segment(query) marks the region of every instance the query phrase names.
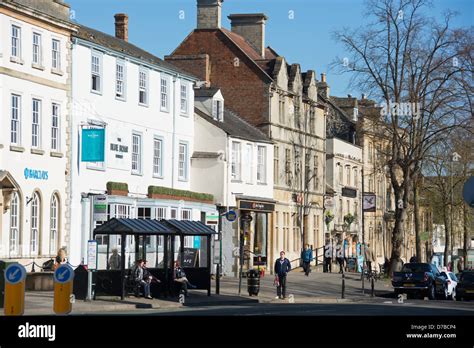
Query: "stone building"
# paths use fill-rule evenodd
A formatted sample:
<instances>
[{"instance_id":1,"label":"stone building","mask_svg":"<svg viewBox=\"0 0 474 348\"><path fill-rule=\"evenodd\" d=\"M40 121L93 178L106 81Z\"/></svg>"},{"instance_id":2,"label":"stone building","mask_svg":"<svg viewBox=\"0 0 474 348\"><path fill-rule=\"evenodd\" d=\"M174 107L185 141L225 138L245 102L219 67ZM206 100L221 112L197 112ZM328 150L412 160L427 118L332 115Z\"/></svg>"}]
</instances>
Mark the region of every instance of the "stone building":
<instances>
[{"instance_id":1,"label":"stone building","mask_svg":"<svg viewBox=\"0 0 474 348\"><path fill-rule=\"evenodd\" d=\"M289 259L299 258L304 242L318 248L323 245L323 199L325 176L325 104L318 97L318 82L314 71L303 72L298 64L289 64L286 59L266 44L265 26L268 18L265 14L233 14L228 17L231 23L231 30L224 29L221 22L222 0L197 0L197 26L165 60L197 76L211 86L220 88L226 101L226 107L244 118L274 141L274 198L277 202L270 226L268 238L268 260L276 259L280 250L285 250Z\"/></svg>"}]
</instances>

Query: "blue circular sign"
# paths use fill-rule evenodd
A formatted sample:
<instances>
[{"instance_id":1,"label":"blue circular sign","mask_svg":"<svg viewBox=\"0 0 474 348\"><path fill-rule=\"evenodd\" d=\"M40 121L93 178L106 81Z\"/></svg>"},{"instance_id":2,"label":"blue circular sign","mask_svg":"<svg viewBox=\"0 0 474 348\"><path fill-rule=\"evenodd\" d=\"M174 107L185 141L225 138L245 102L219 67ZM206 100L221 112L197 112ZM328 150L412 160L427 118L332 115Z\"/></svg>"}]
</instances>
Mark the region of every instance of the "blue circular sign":
<instances>
[{"instance_id":1,"label":"blue circular sign","mask_svg":"<svg viewBox=\"0 0 474 348\"><path fill-rule=\"evenodd\" d=\"M20 264L16 263L9 265L6 269L4 274L5 280L8 283L14 285L19 283L25 280L26 276L26 270L24 266Z\"/></svg>"},{"instance_id":2,"label":"blue circular sign","mask_svg":"<svg viewBox=\"0 0 474 348\"><path fill-rule=\"evenodd\" d=\"M226 213L226 217L229 222L232 222L236 220L237 218L237 213L235 211L231 210Z\"/></svg>"},{"instance_id":3,"label":"blue circular sign","mask_svg":"<svg viewBox=\"0 0 474 348\"><path fill-rule=\"evenodd\" d=\"M55 272L54 273L54 281L63 284L69 282L73 279L74 275L74 272L71 266L64 264L57 268Z\"/></svg>"}]
</instances>

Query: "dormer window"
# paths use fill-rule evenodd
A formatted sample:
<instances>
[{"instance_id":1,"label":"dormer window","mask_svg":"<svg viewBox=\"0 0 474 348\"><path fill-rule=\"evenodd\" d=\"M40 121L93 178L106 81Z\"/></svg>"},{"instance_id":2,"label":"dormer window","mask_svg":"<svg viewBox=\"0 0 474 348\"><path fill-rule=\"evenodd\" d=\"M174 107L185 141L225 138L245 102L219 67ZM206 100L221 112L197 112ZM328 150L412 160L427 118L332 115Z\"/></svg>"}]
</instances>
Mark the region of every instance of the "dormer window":
<instances>
[{"instance_id":1,"label":"dormer window","mask_svg":"<svg viewBox=\"0 0 474 348\"><path fill-rule=\"evenodd\" d=\"M219 100L215 99L213 101L213 118L218 121L221 122L223 122L224 114L224 104L223 100Z\"/></svg>"}]
</instances>

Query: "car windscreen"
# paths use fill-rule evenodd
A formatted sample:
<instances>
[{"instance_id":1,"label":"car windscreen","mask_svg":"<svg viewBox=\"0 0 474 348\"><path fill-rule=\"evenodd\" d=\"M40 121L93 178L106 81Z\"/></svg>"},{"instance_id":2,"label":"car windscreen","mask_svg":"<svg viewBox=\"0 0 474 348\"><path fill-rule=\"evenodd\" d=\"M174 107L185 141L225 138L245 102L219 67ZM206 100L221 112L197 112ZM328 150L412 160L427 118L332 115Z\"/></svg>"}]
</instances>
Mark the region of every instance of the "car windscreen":
<instances>
[{"instance_id":1,"label":"car windscreen","mask_svg":"<svg viewBox=\"0 0 474 348\"><path fill-rule=\"evenodd\" d=\"M430 272L431 270L429 264L419 264L409 263L403 265L401 272L411 272L415 273L420 272Z\"/></svg>"},{"instance_id":2,"label":"car windscreen","mask_svg":"<svg viewBox=\"0 0 474 348\"><path fill-rule=\"evenodd\" d=\"M474 273L463 273L461 276L461 280L465 282L474 282Z\"/></svg>"}]
</instances>

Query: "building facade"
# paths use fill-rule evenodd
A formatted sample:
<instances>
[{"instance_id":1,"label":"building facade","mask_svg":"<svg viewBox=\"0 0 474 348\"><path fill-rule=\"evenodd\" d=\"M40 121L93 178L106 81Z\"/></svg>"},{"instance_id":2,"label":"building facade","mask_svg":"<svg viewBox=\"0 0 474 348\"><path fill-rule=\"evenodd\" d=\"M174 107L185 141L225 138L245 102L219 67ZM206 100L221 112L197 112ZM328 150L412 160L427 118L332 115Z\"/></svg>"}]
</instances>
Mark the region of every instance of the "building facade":
<instances>
[{"instance_id":1,"label":"building facade","mask_svg":"<svg viewBox=\"0 0 474 348\"><path fill-rule=\"evenodd\" d=\"M191 169L194 179L192 185L193 190L210 193L213 195L221 213L222 251L222 271L224 275L237 275L239 271L240 235L244 237L244 270L267 264L269 249L270 224L275 205L273 198L273 143L267 136L234 113L225 108L225 102L219 89L215 88L202 88L195 91L195 143ZM245 225L222 214L229 211L234 211L246 221Z\"/></svg>"},{"instance_id":2,"label":"building facade","mask_svg":"<svg viewBox=\"0 0 474 348\"><path fill-rule=\"evenodd\" d=\"M209 215L216 214L212 196L191 192L192 178L190 158L194 150L194 95L193 86L195 78L128 42L128 16L119 13L115 17L116 37L80 25L73 39L73 116L71 129L72 137L72 179L71 206L75 213L71 219L71 243L70 262L77 265L86 258L87 241L92 238L92 232L95 227L112 218L175 219L206 221ZM162 261L163 243L161 239L149 237L147 241L147 254L151 267L158 266ZM119 248L125 242L116 237L97 236L99 247L99 268L106 268L106 244L110 241L110 249ZM130 238L126 243L128 266L135 260L135 241ZM187 237L184 247L192 247L200 244L191 237Z\"/></svg>"},{"instance_id":3,"label":"building facade","mask_svg":"<svg viewBox=\"0 0 474 348\"><path fill-rule=\"evenodd\" d=\"M67 197L71 185L67 179L70 168L67 155L70 142L67 130L70 123L71 35L77 28L69 19L70 12L69 6L58 0L47 2L35 2L24 0L1 0L0 5L0 124L0 220L1 231L0 240L0 258L13 259L31 267L34 260L38 265L56 255L59 248L68 246L70 237L68 229L69 209Z\"/></svg>"},{"instance_id":4,"label":"building facade","mask_svg":"<svg viewBox=\"0 0 474 348\"><path fill-rule=\"evenodd\" d=\"M356 256L356 243L362 240L362 188L361 175L363 163L362 160L362 149L355 145L336 138L328 138L326 141L327 158L326 169L326 180L327 196L325 202L325 207L327 214L333 216L333 220L328 224L329 230L325 234L325 240L330 242L334 246L346 240L346 256L351 257Z\"/></svg>"},{"instance_id":5,"label":"building facade","mask_svg":"<svg viewBox=\"0 0 474 348\"><path fill-rule=\"evenodd\" d=\"M273 260L279 256L280 250L285 250L289 259L299 258L304 242L316 247L323 245L323 197L325 177L325 105L318 97L318 83L314 71L302 72L298 64L290 64L272 48L265 45L265 26L268 18L263 14L230 14L231 32L221 26L222 0L198 0L197 26L166 60L210 83L211 87L219 87L226 101L226 107L239 115L274 141L274 198L277 202L273 219L270 223L269 258ZM271 267L273 262L266 263Z\"/></svg>"}]
</instances>

